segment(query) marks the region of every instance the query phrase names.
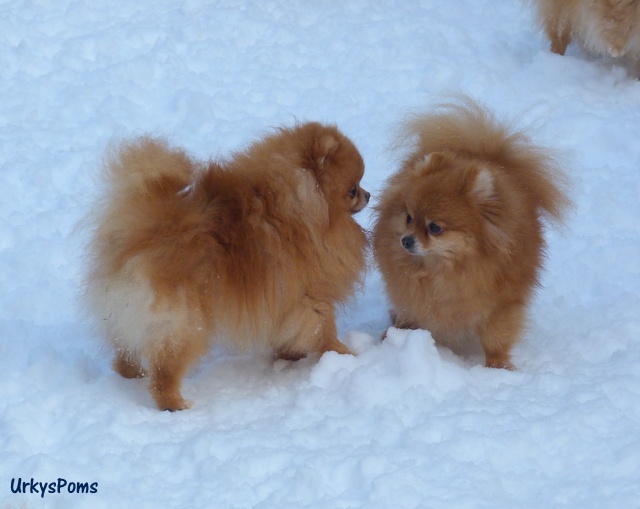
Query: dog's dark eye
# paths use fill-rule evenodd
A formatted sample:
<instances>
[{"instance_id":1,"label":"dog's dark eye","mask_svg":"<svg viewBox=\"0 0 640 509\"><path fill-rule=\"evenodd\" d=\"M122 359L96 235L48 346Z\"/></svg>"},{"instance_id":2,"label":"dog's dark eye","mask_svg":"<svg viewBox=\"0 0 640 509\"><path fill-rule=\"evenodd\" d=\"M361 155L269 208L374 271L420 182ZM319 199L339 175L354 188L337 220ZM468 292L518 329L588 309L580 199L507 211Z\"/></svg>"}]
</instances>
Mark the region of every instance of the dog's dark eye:
<instances>
[{"instance_id":1,"label":"dog's dark eye","mask_svg":"<svg viewBox=\"0 0 640 509\"><path fill-rule=\"evenodd\" d=\"M358 193L357 187L355 186L349 191L349 195L352 199L356 197Z\"/></svg>"},{"instance_id":2,"label":"dog's dark eye","mask_svg":"<svg viewBox=\"0 0 640 509\"><path fill-rule=\"evenodd\" d=\"M411 215L407 215L406 223L409 224L413 222L413 219Z\"/></svg>"},{"instance_id":3,"label":"dog's dark eye","mask_svg":"<svg viewBox=\"0 0 640 509\"><path fill-rule=\"evenodd\" d=\"M437 235L441 234L443 230L439 225L434 222L433 222L428 225L428 232L433 235Z\"/></svg>"}]
</instances>

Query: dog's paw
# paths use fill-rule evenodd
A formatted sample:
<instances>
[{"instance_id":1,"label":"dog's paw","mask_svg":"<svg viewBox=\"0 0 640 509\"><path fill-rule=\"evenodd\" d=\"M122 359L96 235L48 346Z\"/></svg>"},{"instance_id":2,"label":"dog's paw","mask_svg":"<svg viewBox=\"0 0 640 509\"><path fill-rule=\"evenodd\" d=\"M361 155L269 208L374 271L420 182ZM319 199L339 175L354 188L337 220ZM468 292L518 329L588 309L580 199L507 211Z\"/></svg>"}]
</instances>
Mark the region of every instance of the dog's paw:
<instances>
[{"instance_id":1,"label":"dog's paw","mask_svg":"<svg viewBox=\"0 0 640 509\"><path fill-rule=\"evenodd\" d=\"M182 399L179 401L176 400L173 404L165 404L163 410L172 412L189 409L193 406L194 402L188 399Z\"/></svg>"},{"instance_id":2,"label":"dog's paw","mask_svg":"<svg viewBox=\"0 0 640 509\"><path fill-rule=\"evenodd\" d=\"M505 369L509 371L516 371L516 367L508 360L495 360L493 361L487 360L486 367L490 368L501 369Z\"/></svg>"}]
</instances>

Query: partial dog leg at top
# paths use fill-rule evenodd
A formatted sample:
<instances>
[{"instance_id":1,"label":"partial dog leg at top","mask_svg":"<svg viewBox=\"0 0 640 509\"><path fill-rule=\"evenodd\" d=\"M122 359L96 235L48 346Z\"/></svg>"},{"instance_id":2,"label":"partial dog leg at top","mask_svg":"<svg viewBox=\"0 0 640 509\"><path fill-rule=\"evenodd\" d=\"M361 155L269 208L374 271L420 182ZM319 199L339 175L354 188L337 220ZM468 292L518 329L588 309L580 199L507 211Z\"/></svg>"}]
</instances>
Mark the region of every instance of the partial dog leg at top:
<instances>
[{"instance_id":1,"label":"partial dog leg at top","mask_svg":"<svg viewBox=\"0 0 640 509\"><path fill-rule=\"evenodd\" d=\"M561 25L555 20L545 22L545 31L551 42L551 51L556 54L563 55L565 54L567 47L571 40L571 31L570 26L566 23Z\"/></svg>"}]
</instances>

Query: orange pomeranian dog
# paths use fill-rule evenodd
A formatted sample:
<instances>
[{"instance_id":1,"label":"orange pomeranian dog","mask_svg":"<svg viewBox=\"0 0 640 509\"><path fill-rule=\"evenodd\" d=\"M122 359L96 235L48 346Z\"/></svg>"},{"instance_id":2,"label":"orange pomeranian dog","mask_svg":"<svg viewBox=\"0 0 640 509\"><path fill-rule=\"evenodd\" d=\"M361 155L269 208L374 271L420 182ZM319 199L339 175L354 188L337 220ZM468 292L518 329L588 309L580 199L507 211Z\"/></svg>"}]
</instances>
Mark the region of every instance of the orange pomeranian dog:
<instances>
[{"instance_id":1,"label":"orange pomeranian dog","mask_svg":"<svg viewBox=\"0 0 640 509\"><path fill-rule=\"evenodd\" d=\"M551 43L551 51L563 56L571 39L576 39L585 50L595 54L616 57L628 56L636 62L640 57L640 0L533 0L537 6L539 19Z\"/></svg>"},{"instance_id":2,"label":"orange pomeranian dog","mask_svg":"<svg viewBox=\"0 0 640 509\"><path fill-rule=\"evenodd\" d=\"M89 308L115 352L114 369L127 379L150 374L150 391L159 409L174 411L189 408L193 402L183 399L179 386L188 369L215 341L224 340L240 350L258 346L270 348L277 356L290 359L303 357L310 352L352 353L337 339L334 305L346 302L359 282L364 263L365 234L352 216L366 205L370 196L359 185L365 167L357 148L336 127L307 122L290 129L282 128L224 162L199 163L161 141L144 138L125 144L110 155L106 164L108 189L100 210L96 212L86 296Z\"/></svg>"},{"instance_id":3,"label":"orange pomeranian dog","mask_svg":"<svg viewBox=\"0 0 640 509\"><path fill-rule=\"evenodd\" d=\"M374 231L374 251L392 307L393 325L399 328L419 328L429 330L437 342L460 352L479 339L489 367L513 369L509 353L523 331L527 304L538 281L544 247L542 217L558 220L568 202L561 188L564 179L556 165L544 150L534 146L524 134L510 130L496 122L492 115L470 99L463 99L408 122L403 131L404 143L417 139L416 145L397 173L390 178L377 207L377 220Z\"/></svg>"}]
</instances>

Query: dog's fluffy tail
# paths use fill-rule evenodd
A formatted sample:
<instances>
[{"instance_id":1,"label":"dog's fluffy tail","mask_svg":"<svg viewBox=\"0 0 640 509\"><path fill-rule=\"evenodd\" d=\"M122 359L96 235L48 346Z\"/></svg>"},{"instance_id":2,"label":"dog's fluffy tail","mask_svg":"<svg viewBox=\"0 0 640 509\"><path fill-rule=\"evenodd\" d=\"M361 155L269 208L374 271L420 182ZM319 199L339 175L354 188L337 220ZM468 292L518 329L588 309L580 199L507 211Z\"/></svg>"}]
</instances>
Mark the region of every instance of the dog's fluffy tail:
<instances>
[{"instance_id":1,"label":"dog's fluffy tail","mask_svg":"<svg viewBox=\"0 0 640 509\"><path fill-rule=\"evenodd\" d=\"M107 153L105 160L105 177L115 193L128 195L137 194L145 195L151 191L174 194L186 188L192 180L194 169L194 163L183 150L172 148L163 140L146 137L141 137L110 148Z\"/></svg>"},{"instance_id":2,"label":"dog's fluffy tail","mask_svg":"<svg viewBox=\"0 0 640 509\"><path fill-rule=\"evenodd\" d=\"M399 137L399 145L416 144L418 149L424 154L436 152L446 152L495 163L519 182L522 190L530 195L539 205L539 212L551 221L560 222L570 203L565 192L570 182L552 155L550 150L536 146L524 132L497 121L494 115L471 98L461 97L453 102L439 105L430 113L415 116L405 123Z\"/></svg>"}]
</instances>

